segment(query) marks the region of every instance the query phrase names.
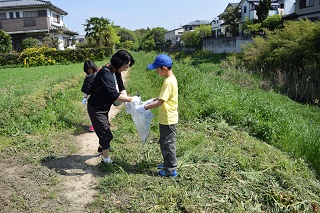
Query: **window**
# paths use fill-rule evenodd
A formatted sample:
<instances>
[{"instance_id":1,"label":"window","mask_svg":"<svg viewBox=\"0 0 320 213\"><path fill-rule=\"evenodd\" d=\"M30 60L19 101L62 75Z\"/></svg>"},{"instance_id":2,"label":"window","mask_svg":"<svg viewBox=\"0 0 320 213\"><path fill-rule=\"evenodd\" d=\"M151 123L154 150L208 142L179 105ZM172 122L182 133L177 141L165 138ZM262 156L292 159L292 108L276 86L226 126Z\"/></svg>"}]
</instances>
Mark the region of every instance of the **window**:
<instances>
[{"instance_id":1,"label":"window","mask_svg":"<svg viewBox=\"0 0 320 213\"><path fill-rule=\"evenodd\" d=\"M9 12L9 16L11 20L12 19L14 18L13 13L14 12Z\"/></svg>"},{"instance_id":2,"label":"window","mask_svg":"<svg viewBox=\"0 0 320 213\"><path fill-rule=\"evenodd\" d=\"M38 17L38 11L24 11L23 13L23 17L27 18L34 17Z\"/></svg>"},{"instance_id":3,"label":"window","mask_svg":"<svg viewBox=\"0 0 320 213\"><path fill-rule=\"evenodd\" d=\"M300 0L300 3L299 8L302 9L308 7L314 6L314 0Z\"/></svg>"},{"instance_id":4,"label":"window","mask_svg":"<svg viewBox=\"0 0 320 213\"><path fill-rule=\"evenodd\" d=\"M16 18L20 18L20 12L16 12Z\"/></svg>"},{"instance_id":5,"label":"window","mask_svg":"<svg viewBox=\"0 0 320 213\"><path fill-rule=\"evenodd\" d=\"M0 19L6 19L6 13L0 13Z\"/></svg>"},{"instance_id":6,"label":"window","mask_svg":"<svg viewBox=\"0 0 320 213\"><path fill-rule=\"evenodd\" d=\"M247 13L247 6L244 6L243 13Z\"/></svg>"},{"instance_id":7,"label":"window","mask_svg":"<svg viewBox=\"0 0 320 213\"><path fill-rule=\"evenodd\" d=\"M60 21L60 16L55 14L53 14L53 22L58 23L59 25Z\"/></svg>"},{"instance_id":8,"label":"window","mask_svg":"<svg viewBox=\"0 0 320 213\"><path fill-rule=\"evenodd\" d=\"M38 16L41 17L46 17L47 15L47 11L45 10L39 10L38 12Z\"/></svg>"},{"instance_id":9,"label":"window","mask_svg":"<svg viewBox=\"0 0 320 213\"><path fill-rule=\"evenodd\" d=\"M27 27L36 26L36 23L35 19L29 18L28 19L24 19L24 27Z\"/></svg>"},{"instance_id":10,"label":"window","mask_svg":"<svg viewBox=\"0 0 320 213\"><path fill-rule=\"evenodd\" d=\"M63 41L64 45L65 48L69 46L69 39L67 37L63 37Z\"/></svg>"}]
</instances>

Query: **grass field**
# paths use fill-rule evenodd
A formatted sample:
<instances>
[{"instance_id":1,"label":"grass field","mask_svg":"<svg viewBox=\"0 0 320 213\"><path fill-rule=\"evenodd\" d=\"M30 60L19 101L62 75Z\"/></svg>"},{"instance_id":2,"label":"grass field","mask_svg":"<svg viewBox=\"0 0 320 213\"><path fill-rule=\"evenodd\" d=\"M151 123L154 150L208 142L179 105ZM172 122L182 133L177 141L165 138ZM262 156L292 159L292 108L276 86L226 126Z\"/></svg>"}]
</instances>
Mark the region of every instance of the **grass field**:
<instances>
[{"instance_id":1,"label":"grass field","mask_svg":"<svg viewBox=\"0 0 320 213\"><path fill-rule=\"evenodd\" d=\"M221 68L219 58L202 57L202 58L185 57L180 60L174 60L173 70L179 82L179 116L177 152L179 178L158 178L156 166L162 161L158 143L158 112L156 108L151 111L155 114L147 144L142 144L130 116L122 110L112 122L115 129L112 145L115 149L111 156L118 164L99 167L107 174L100 181L98 188L100 193L95 202L87 206L87 212L176 212L318 212L320 201L320 166L318 154L320 149L319 136L319 108L298 104L281 95L260 90L258 80L253 76ZM0 70L1 83L0 90L6 94L0 97L1 121L1 155L16 159L24 165L40 168L40 163L44 158L71 154L76 151L71 139L73 135L83 131L82 125L87 122L84 109L79 103L82 98L80 87L83 79L82 64L22 69ZM146 71L146 66L153 61L156 53L134 53L136 64L129 70L127 92L132 95L139 93L144 100L157 96L163 80L153 71ZM60 201L55 190L59 190L59 184L53 170L34 177L40 181L50 182L46 190L39 190L44 198L37 201L51 207L52 211L61 212L65 203ZM6 205L15 206L15 211L33 211L30 202L22 202L26 198L13 186L7 196L0 197L0 209L4 209ZM0 187L7 190L5 177L0 174ZM36 192L37 186L29 184ZM100 67L105 62L97 62ZM21 189L28 193L31 189Z\"/></svg>"}]
</instances>

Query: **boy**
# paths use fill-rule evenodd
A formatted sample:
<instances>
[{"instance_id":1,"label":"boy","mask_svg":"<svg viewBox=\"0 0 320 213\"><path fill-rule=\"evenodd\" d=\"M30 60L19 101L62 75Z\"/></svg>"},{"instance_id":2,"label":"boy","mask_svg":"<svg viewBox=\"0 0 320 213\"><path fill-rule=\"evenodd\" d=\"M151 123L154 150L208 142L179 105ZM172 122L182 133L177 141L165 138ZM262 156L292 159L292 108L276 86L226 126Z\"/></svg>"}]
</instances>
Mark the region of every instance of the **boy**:
<instances>
[{"instance_id":1,"label":"boy","mask_svg":"<svg viewBox=\"0 0 320 213\"><path fill-rule=\"evenodd\" d=\"M142 106L137 106L136 110L141 113L152 108L159 107L159 130L160 134L159 143L163 158L163 164L159 164L158 167L159 170L158 175L162 177L174 177L178 176L177 170L176 147L176 128L178 121L178 84L175 76L172 70L172 60L167 54L161 54L156 57L154 62L146 67L150 70L156 69L160 77L166 77L162 85L159 96L158 98L153 99L153 102L147 102Z\"/></svg>"}]
</instances>

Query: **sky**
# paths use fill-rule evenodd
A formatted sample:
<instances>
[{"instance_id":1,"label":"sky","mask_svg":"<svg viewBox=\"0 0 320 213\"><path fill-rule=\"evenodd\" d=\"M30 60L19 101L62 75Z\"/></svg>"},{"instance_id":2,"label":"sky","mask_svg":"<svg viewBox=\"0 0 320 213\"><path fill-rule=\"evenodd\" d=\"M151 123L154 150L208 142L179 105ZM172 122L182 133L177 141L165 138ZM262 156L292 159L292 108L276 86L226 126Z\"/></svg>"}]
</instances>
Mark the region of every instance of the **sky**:
<instances>
[{"instance_id":1,"label":"sky","mask_svg":"<svg viewBox=\"0 0 320 213\"><path fill-rule=\"evenodd\" d=\"M229 3L237 3L241 0L229 1L231 0L48 0L54 5L69 13L63 19L67 26L71 31L77 32L81 35L85 35L84 26L83 26L90 17L106 18L118 26L131 30L151 28L162 27L168 30L174 30L195 20L206 20L211 21L224 11L228 4Z\"/></svg>"}]
</instances>

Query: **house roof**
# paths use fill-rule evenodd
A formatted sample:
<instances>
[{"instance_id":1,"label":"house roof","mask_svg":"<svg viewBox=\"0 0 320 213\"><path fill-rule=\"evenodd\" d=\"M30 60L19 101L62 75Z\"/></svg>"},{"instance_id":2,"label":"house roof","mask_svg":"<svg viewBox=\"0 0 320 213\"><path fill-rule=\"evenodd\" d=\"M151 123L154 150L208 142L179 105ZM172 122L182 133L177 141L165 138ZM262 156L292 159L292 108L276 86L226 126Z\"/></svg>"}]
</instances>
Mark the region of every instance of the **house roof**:
<instances>
[{"instance_id":1,"label":"house roof","mask_svg":"<svg viewBox=\"0 0 320 213\"><path fill-rule=\"evenodd\" d=\"M198 26L204 24L208 25L212 22L211 21L205 20L195 20L185 25L182 26Z\"/></svg>"},{"instance_id":2,"label":"house roof","mask_svg":"<svg viewBox=\"0 0 320 213\"><path fill-rule=\"evenodd\" d=\"M219 17L226 12L228 8L233 7L231 8L239 6L239 3L228 3L227 7L225 8L224 12L223 12L217 16ZM259 1L261 0L257 0Z\"/></svg>"},{"instance_id":3,"label":"house roof","mask_svg":"<svg viewBox=\"0 0 320 213\"><path fill-rule=\"evenodd\" d=\"M60 28L62 27L51 26L50 28L50 32L54 32L63 31L61 32L67 35L80 35L76 32L72 31L66 27Z\"/></svg>"},{"instance_id":4,"label":"house roof","mask_svg":"<svg viewBox=\"0 0 320 213\"><path fill-rule=\"evenodd\" d=\"M39 7L43 7L50 8L58 12L62 15L67 15L68 13L60 8L52 4L51 3L50 1L38 0L0 0L0 9L22 8Z\"/></svg>"}]
</instances>

